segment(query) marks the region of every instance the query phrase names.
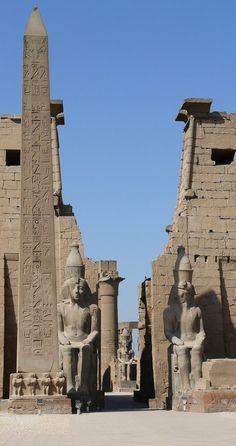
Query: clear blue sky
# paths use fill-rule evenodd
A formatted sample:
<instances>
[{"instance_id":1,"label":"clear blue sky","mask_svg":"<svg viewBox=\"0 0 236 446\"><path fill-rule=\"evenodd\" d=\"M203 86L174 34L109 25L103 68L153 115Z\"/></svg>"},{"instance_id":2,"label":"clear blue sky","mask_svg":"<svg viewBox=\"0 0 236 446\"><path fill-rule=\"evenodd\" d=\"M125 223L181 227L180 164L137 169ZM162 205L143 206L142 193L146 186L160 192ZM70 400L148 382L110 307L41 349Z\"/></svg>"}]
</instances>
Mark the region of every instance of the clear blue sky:
<instances>
[{"instance_id":1,"label":"clear blue sky","mask_svg":"<svg viewBox=\"0 0 236 446\"><path fill-rule=\"evenodd\" d=\"M175 205L181 149L182 124L174 121L176 113L185 97L213 97L213 110L236 112L235 86L236 82L236 0L162 0L39 0L36 4L39 8L49 35L51 94L52 99L63 98L66 125L60 128L60 147L64 203L72 203L82 234L86 255L95 259L117 259L120 274L127 279L120 285L119 311L121 320L137 319L137 285L151 273L151 260L161 253L166 239L165 227L171 220ZM0 31L1 70L0 75L0 113L19 113L21 109L21 77L22 37L33 3L27 0L12 0L1 4Z\"/></svg>"}]
</instances>

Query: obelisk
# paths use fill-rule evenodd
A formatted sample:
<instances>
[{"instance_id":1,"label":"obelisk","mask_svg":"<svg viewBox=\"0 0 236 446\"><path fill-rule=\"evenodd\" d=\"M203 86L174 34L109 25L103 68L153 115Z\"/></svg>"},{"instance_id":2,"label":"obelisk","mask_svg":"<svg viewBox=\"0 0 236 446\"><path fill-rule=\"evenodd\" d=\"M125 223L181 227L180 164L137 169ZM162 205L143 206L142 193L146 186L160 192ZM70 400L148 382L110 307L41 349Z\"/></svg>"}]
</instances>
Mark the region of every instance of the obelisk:
<instances>
[{"instance_id":1,"label":"obelisk","mask_svg":"<svg viewBox=\"0 0 236 446\"><path fill-rule=\"evenodd\" d=\"M48 40L47 33L37 8L33 8L24 35L23 64L22 119L21 176L21 226L20 249L20 274L18 336L17 372L50 372L59 370L56 313L56 280L54 220L52 172L50 95L49 88L48 47Z\"/></svg>"}]
</instances>

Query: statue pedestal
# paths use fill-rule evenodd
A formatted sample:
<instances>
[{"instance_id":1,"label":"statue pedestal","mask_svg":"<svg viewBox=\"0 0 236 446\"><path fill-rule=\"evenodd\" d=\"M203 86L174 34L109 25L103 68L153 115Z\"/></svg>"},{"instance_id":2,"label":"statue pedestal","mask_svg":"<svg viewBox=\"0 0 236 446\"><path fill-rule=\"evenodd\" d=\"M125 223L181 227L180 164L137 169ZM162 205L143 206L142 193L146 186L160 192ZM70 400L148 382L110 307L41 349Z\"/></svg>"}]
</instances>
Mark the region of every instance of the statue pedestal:
<instances>
[{"instance_id":1,"label":"statue pedestal","mask_svg":"<svg viewBox=\"0 0 236 446\"><path fill-rule=\"evenodd\" d=\"M203 363L202 371L203 373L202 384L209 383L207 388L199 388L193 391L189 411L194 412L236 412L236 359L222 358L224 359L210 359Z\"/></svg>"},{"instance_id":2,"label":"statue pedestal","mask_svg":"<svg viewBox=\"0 0 236 446\"><path fill-rule=\"evenodd\" d=\"M181 411L184 410L190 412L203 412L207 413L222 412L236 412L236 359L222 358L224 359L212 359L208 360L202 364L202 371L203 377L197 382L195 387L190 394L186 395L185 399L179 394L173 394L173 410Z\"/></svg>"},{"instance_id":3,"label":"statue pedestal","mask_svg":"<svg viewBox=\"0 0 236 446\"><path fill-rule=\"evenodd\" d=\"M230 389L214 389L210 390L204 390L200 391L198 390L193 392L191 400L188 411L193 412L202 412L206 413L223 412L236 412L236 390Z\"/></svg>"},{"instance_id":4,"label":"statue pedestal","mask_svg":"<svg viewBox=\"0 0 236 446\"><path fill-rule=\"evenodd\" d=\"M72 412L71 403L70 399L63 395L58 396L42 396L42 398L32 397L11 397L8 401L8 412L14 414L71 414Z\"/></svg>"},{"instance_id":5,"label":"statue pedestal","mask_svg":"<svg viewBox=\"0 0 236 446\"><path fill-rule=\"evenodd\" d=\"M148 401L148 407L153 410L155 409L156 410L164 410L166 409L165 405L164 407L162 402L161 402L156 398L149 398Z\"/></svg>"},{"instance_id":6,"label":"statue pedestal","mask_svg":"<svg viewBox=\"0 0 236 446\"><path fill-rule=\"evenodd\" d=\"M83 398L83 395L78 391L68 393L68 397L71 401L72 413L91 412L92 412L104 409L104 392L102 391L97 390L90 396L89 400L88 397Z\"/></svg>"},{"instance_id":7,"label":"statue pedestal","mask_svg":"<svg viewBox=\"0 0 236 446\"><path fill-rule=\"evenodd\" d=\"M16 414L37 414L41 413L62 414L72 413L71 401L65 393L66 385L66 380L62 373L63 372L51 372L49 373L15 373L10 375L10 397L8 401L8 412Z\"/></svg>"}]
</instances>

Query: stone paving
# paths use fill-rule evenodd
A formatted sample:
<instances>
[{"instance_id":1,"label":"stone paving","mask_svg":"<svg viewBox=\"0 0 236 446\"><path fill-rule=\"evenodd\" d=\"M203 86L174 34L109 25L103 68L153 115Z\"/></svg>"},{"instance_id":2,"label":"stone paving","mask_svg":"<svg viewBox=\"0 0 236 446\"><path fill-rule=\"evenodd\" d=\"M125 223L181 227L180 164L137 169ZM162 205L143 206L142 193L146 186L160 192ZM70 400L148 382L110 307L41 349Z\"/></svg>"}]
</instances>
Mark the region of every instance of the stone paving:
<instances>
[{"instance_id":1,"label":"stone paving","mask_svg":"<svg viewBox=\"0 0 236 446\"><path fill-rule=\"evenodd\" d=\"M146 446L194 446L198 445L207 446L232 446L236 445L236 413L201 414L166 411L159 411L144 409L138 409L138 406L132 403L131 396L113 395L108 400L107 409L102 412L77 415L9 415L3 412L0 413L0 446L83 446L120 446L125 445Z\"/></svg>"}]
</instances>

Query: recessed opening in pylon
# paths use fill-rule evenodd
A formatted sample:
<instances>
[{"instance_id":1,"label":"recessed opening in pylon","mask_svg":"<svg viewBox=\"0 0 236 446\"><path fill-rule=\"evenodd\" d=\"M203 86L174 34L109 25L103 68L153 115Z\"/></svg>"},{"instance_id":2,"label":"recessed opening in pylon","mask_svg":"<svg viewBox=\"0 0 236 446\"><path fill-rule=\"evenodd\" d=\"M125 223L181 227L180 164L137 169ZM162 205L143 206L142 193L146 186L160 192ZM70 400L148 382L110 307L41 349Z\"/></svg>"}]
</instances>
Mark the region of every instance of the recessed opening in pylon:
<instances>
[{"instance_id":1,"label":"recessed opening in pylon","mask_svg":"<svg viewBox=\"0 0 236 446\"><path fill-rule=\"evenodd\" d=\"M225 165L230 164L232 163L234 159L235 151L234 149L212 149L211 158L211 160L215 162L215 165Z\"/></svg>"},{"instance_id":2,"label":"recessed opening in pylon","mask_svg":"<svg viewBox=\"0 0 236 446\"><path fill-rule=\"evenodd\" d=\"M6 150L6 166L19 166L20 164L20 150L15 150L15 149L13 150Z\"/></svg>"}]
</instances>

